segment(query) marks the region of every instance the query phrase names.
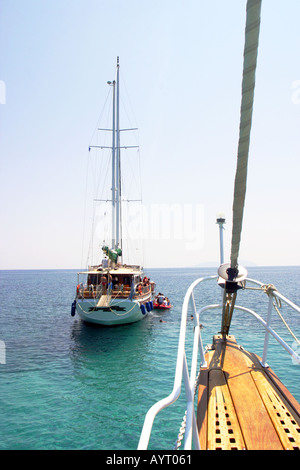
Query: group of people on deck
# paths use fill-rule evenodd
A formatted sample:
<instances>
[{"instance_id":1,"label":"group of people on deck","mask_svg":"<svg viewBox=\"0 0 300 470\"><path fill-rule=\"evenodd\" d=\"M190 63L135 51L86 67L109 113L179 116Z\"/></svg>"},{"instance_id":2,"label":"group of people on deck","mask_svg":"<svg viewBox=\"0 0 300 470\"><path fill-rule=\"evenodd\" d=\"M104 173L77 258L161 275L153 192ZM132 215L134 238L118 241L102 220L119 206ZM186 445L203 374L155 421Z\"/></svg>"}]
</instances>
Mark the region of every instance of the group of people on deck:
<instances>
[{"instance_id":1,"label":"group of people on deck","mask_svg":"<svg viewBox=\"0 0 300 470\"><path fill-rule=\"evenodd\" d=\"M105 293L110 292L114 289L124 290L123 289L123 284L119 283L119 281L118 277L114 276L114 279L108 272L107 276L105 275L104 274L101 278L101 285L103 294L107 294Z\"/></svg>"},{"instance_id":2,"label":"group of people on deck","mask_svg":"<svg viewBox=\"0 0 300 470\"><path fill-rule=\"evenodd\" d=\"M168 297L164 296L162 293L158 293L158 294L155 298L155 303L157 303L159 305L169 306L170 305L170 301L169 301Z\"/></svg>"}]
</instances>

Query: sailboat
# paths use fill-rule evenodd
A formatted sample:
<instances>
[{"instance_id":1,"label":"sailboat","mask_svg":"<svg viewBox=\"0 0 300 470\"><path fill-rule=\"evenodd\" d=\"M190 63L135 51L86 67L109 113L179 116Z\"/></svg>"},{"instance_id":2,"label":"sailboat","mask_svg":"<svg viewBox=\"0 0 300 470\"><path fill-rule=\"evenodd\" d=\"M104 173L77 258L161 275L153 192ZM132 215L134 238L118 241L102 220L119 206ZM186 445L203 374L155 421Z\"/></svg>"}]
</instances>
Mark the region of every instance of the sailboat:
<instances>
[{"instance_id":1,"label":"sailboat","mask_svg":"<svg viewBox=\"0 0 300 470\"><path fill-rule=\"evenodd\" d=\"M177 400L184 384L187 411L178 423L179 432L173 449L179 450L183 443L185 450L300 450L300 405L271 368L268 358L269 340L271 335L291 357L293 363L300 364L299 341L282 312L282 307L300 313L300 307L281 294L274 285L249 278L246 269L238 262L246 188L248 156L253 105L261 10L261 0L247 0L240 126L237 163L234 189L230 263L224 263L223 243L224 217L217 217L220 235L220 265L215 275L196 279L188 289L183 301L175 377L172 392L151 407L146 415L138 446L139 450L147 449L156 415ZM232 318L239 311L254 318L264 334L263 350L258 353L247 351L231 331ZM220 311L220 330L213 336L211 344L203 346L200 323L202 313ZM259 296L267 295L266 311L258 313L251 308L237 303L239 298L246 298L249 290ZM220 285L220 295L213 304L196 306L199 299L199 287L203 287L202 295L205 299L209 283ZM188 310L193 314L194 336L192 351L187 350L186 334L192 330L187 329ZM275 328L274 316L281 321L291 335L292 347ZM190 370L187 364L187 357L191 357ZM263 302L259 299L259 305L263 309Z\"/></svg>"},{"instance_id":2,"label":"sailboat","mask_svg":"<svg viewBox=\"0 0 300 470\"><path fill-rule=\"evenodd\" d=\"M76 312L83 321L90 323L106 326L121 325L133 323L143 319L153 308L153 297L156 284L146 276L141 265L125 264L121 261L123 256L122 247L121 173L120 142L120 133L119 90L119 57L117 57L117 67L116 80L107 83L113 87L113 98L112 147L112 167L111 206L112 210L111 231L112 235L111 246L103 245L102 249L103 255L101 264L91 266L86 270L78 273L76 296L71 309L71 315L74 316Z\"/></svg>"}]
</instances>

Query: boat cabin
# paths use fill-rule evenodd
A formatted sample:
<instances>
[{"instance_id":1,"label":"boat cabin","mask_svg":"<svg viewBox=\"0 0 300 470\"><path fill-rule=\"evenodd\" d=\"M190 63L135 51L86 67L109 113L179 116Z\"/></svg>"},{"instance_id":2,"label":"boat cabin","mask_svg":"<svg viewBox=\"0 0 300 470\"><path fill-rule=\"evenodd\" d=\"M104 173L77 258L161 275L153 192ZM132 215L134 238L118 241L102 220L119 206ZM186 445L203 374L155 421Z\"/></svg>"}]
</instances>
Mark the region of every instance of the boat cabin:
<instances>
[{"instance_id":1,"label":"boat cabin","mask_svg":"<svg viewBox=\"0 0 300 470\"><path fill-rule=\"evenodd\" d=\"M101 265L97 267L92 267L86 272L82 272L78 273L77 298L97 298L107 294L111 295L112 297L125 298L131 297L132 298L146 294L154 290L154 283L151 283L147 277L142 277L143 273L140 266L134 266L130 265L118 266L113 269L105 268ZM82 281L82 276L84 276L84 281Z\"/></svg>"}]
</instances>

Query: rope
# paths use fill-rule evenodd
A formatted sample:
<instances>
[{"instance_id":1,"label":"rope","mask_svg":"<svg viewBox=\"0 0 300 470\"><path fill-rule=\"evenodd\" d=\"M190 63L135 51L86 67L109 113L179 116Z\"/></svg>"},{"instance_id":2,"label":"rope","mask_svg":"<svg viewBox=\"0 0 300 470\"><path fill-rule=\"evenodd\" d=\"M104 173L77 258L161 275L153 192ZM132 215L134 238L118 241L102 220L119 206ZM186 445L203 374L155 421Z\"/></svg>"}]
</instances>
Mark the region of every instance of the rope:
<instances>
[{"instance_id":1,"label":"rope","mask_svg":"<svg viewBox=\"0 0 300 470\"><path fill-rule=\"evenodd\" d=\"M283 317L279 310L280 307L281 309L281 301L276 296L275 299L276 303L274 302L273 301L273 305L279 317L280 318L287 329L296 342L300 345L300 343L299 339L298 339L290 328L286 321ZM261 286L261 288L268 296L272 295L273 297L273 292L278 290L276 288L273 284L266 284Z\"/></svg>"},{"instance_id":2,"label":"rope","mask_svg":"<svg viewBox=\"0 0 300 470\"><path fill-rule=\"evenodd\" d=\"M244 205L246 191L247 169L250 138L250 133L252 121L253 104L255 83L255 76L259 35L260 23L261 0L247 0L247 11L245 35L244 57L241 108L239 137L237 163L234 192L233 213L232 238L231 247L231 268L235 268L237 264L241 236Z\"/></svg>"},{"instance_id":3,"label":"rope","mask_svg":"<svg viewBox=\"0 0 300 470\"><path fill-rule=\"evenodd\" d=\"M107 308L116 316L120 316L120 317L125 315L129 313L135 308L137 304L135 303L131 309L121 314L116 313L110 306L104 306ZM82 311L83 313L87 314L87 312L81 307L80 303L77 303L77 304ZM92 304L92 308L95 308L95 303L90 303L91 306ZM115 304L116 306L121 304L121 302L117 304ZM93 313L93 311L90 312Z\"/></svg>"},{"instance_id":4,"label":"rope","mask_svg":"<svg viewBox=\"0 0 300 470\"><path fill-rule=\"evenodd\" d=\"M277 288L272 284L263 284L261 287L262 290L269 296L275 291L277 291ZM281 303L279 298L278 300L280 304L281 307Z\"/></svg>"}]
</instances>

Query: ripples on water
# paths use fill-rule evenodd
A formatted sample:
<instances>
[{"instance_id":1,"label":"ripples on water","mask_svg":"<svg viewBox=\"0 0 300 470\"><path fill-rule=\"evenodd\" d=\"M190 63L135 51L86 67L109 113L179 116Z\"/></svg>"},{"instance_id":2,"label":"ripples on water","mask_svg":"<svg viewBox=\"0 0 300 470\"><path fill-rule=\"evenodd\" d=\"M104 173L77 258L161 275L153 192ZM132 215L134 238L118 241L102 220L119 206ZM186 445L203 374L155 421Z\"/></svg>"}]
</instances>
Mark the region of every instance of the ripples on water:
<instances>
[{"instance_id":1,"label":"ripples on water","mask_svg":"<svg viewBox=\"0 0 300 470\"><path fill-rule=\"evenodd\" d=\"M103 328L85 325L78 317L71 317L70 309L77 277L74 271L2 271L0 299L1 315L1 330L0 339L6 343L6 364L0 364L1 382L0 386L1 426L0 449L136 449L146 413L152 404L172 391L176 361L182 303L187 287L199 276L215 274L215 269L161 270L149 270L149 274L157 284L157 289L169 296L175 307L165 312L153 311L147 318L136 324L121 327ZM186 408L181 397L172 408L163 411L155 420L154 432L149 445L153 449L171 449L175 441ZM255 268L249 270L249 276L265 282L274 283L281 292L300 306L299 282L300 278L300 268ZM300 401L300 366L293 365L290 357L278 348L272 339L270 345L272 355L268 360L271 366L288 386L296 398ZM237 312L233 319L231 332L243 346L261 355L264 335L258 329L254 320L243 313ZM203 314L203 343L212 343L212 335L218 332L220 327L220 314L214 310ZM261 293L258 301L253 292L242 292L239 296L239 304L246 294L249 299L249 307L266 312L267 301ZM210 292L207 285L204 295L204 304L217 302L221 297L220 290L216 285ZM299 316L289 312L287 318L291 325L296 322L296 333L300 338L300 327ZM187 328L192 334L193 326L189 318ZM284 332L289 344L293 342ZM276 319L276 323L281 328L280 321ZM187 345L193 344L187 339Z\"/></svg>"}]
</instances>

